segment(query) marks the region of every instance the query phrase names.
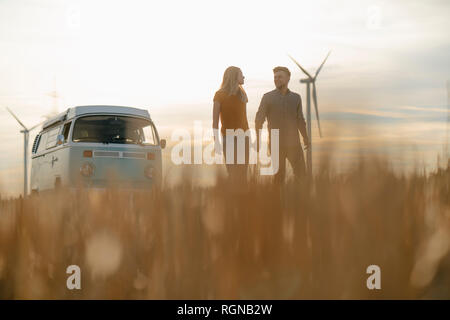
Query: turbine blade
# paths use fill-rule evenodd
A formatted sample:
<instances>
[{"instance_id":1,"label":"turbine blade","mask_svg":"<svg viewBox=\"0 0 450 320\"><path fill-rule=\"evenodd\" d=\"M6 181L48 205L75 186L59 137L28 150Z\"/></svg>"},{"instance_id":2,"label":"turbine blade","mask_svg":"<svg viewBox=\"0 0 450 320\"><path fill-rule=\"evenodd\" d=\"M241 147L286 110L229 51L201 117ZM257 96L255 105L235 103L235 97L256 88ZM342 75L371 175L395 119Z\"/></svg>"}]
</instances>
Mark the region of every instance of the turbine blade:
<instances>
[{"instance_id":1,"label":"turbine blade","mask_svg":"<svg viewBox=\"0 0 450 320\"><path fill-rule=\"evenodd\" d=\"M297 62L292 56L288 55L293 62L307 75L311 80L312 78L312 76Z\"/></svg>"},{"instance_id":2,"label":"turbine blade","mask_svg":"<svg viewBox=\"0 0 450 320\"><path fill-rule=\"evenodd\" d=\"M315 74L314 79L317 77L323 66L329 56L331 52L331 50L330 50L322 63L317 70Z\"/></svg>"},{"instance_id":3,"label":"turbine blade","mask_svg":"<svg viewBox=\"0 0 450 320\"><path fill-rule=\"evenodd\" d=\"M7 110L16 120L25 130L29 130L26 127L18 118L7 106L6 108Z\"/></svg>"},{"instance_id":4,"label":"turbine blade","mask_svg":"<svg viewBox=\"0 0 450 320\"><path fill-rule=\"evenodd\" d=\"M318 122L318 126L320 138L322 138L322 136L320 122L319 114L318 109L317 97L316 90L315 82L313 82L313 88L312 92L314 105L316 114L317 122Z\"/></svg>"},{"instance_id":5,"label":"turbine blade","mask_svg":"<svg viewBox=\"0 0 450 320\"><path fill-rule=\"evenodd\" d=\"M42 121L40 122L29 129L29 131L31 131L36 128L43 124L45 121Z\"/></svg>"}]
</instances>

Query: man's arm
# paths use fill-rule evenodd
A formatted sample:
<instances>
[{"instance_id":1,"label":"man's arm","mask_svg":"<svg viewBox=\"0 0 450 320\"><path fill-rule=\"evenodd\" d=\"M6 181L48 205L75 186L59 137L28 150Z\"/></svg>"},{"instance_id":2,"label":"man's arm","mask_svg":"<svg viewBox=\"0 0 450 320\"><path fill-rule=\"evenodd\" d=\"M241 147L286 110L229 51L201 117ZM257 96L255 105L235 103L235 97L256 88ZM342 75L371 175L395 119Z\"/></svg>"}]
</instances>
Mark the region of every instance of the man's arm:
<instances>
[{"instance_id":1,"label":"man's arm","mask_svg":"<svg viewBox=\"0 0 450 320\"><path fill-rule=\"evenodd\" d=\"M265 94L264 94L261 100L260 105L256 114L255 121L255 126L257 138L257 151L259 151L259 139L260 131L266 119L267 115L267 111L268 107L267 102L267 98Z\"/></svg>"},{"instance_id":2,"label":"man's arm","mask_svg":"<svg viewBox=\"0 0 450 320\"><path fill-rule=\"evenodd\" d=\"M300 94L299 97L299 101L297 107L297 126L301 133L303 137L304 144L308 147L309 145L309 138L307 134L306 126L306 122L303 114L302 107L302 100Z\"/></svg>"}]
</instances>

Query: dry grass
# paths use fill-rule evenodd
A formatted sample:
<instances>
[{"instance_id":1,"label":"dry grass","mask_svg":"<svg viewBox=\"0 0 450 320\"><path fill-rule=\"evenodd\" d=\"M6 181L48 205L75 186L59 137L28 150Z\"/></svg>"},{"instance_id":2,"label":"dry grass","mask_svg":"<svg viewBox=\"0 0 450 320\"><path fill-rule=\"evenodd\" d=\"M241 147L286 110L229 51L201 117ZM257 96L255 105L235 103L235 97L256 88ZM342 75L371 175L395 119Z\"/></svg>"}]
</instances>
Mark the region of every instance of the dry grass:
<instances>
[{"instance_id":1,"label":"dry grass","mask_svg":"<svg viewBox=\"0 0 450 320\"><path fill-rule=\"evenodd\" d=\"M215 187L200 187L193 184L188 169L180 185L144 193L131 193L119 190L65 192L21 199L2 199L0 211L0 299L96 299L231 299L366 298L450 298L450 203L449 196L450 166L430 174L415 173L407 176L397 176L385 161L374 159L362 159L348 175L335 175L325 160L312 186L287 184L282 190L253 176L247 188L238 188L219 175ZM66 288L66 267L73 264L81 266L82 289L71 291ZM369 291L366 286L366 267L372 264L381 266L381 290Z\"/></svg>"}]
</instances>

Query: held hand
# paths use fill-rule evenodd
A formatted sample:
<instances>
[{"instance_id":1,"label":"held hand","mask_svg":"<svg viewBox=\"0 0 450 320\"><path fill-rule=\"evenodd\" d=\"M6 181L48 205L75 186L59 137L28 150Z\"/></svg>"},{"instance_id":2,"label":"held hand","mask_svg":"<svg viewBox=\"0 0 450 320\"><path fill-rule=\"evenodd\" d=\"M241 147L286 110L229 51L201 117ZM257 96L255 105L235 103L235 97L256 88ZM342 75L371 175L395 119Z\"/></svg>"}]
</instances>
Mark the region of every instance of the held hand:
<instances>
[{"instance_id":1,"label":"held hand","mask_svg":"<svg viewBox=\"0 0 450 320\"><path fill-rule=\"evenodd\" d=\"M214 152L217 154L221 155L222 153L222 146L219 139L217 138L215 138L214 141Z\"/></svg>"},{"instance_id":2,"label":"held hand","mask_svg":"<svg viewBox=\"0 0 450 320\"><path fill-rule=\"evenodd\" d=\"M256 131L256 149L257 153L259 153L261 140L260 138L261 136L261 128L257 128Z\"/></svg>"},{"instance_id":3,"label":"held hand","mask_svg":"<svg viewBox=\"0 0 450 320\"><path fill-rule=\"evenodd\" d=\"M310 142L307 140L305 141L304 142L304 149L307 150L309 149L311 145L310 146Z\"/></svg>"},{"instance_id":4,"label":"held hand","mask_svg":"<svg viewBox=\"0 0 450 320\"><path fill-rule=\"evenodd\" d=\"M218 131L217 129L214 129L214 149L216 154L222 154L222 150L219 136Z\"/></svg>"}]
</instances>

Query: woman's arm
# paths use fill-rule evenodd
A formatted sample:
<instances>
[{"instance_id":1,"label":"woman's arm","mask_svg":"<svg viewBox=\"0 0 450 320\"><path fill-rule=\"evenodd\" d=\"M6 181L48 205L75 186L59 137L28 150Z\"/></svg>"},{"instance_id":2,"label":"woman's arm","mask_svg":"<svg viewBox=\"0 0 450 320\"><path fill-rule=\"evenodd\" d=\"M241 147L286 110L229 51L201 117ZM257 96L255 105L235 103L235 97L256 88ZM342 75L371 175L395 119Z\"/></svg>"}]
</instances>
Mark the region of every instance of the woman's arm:
<instances>
[{"instance_id":1,"label":"woman's arm","mask_svg":"<svg viewBox=\"0 0 450 320\"><path fill-rule=\"evenodd\" d=\"M212 128L213 126L213 132L215 145L216 153L220 153L221 152L221 148L219 145L219 140L220 142L219 136L218 125L219 121L220 109L221 107L220 102L216 101L214 101L213 112L213 123Z\"/></svg>"},{"instance_id":2,"label":"woman's arm","mask_svg":"<svg viewBox=\"0 0 450 320\"><path fill-rule=\"evenodd\" d=\"M219 118L220 112L220 107L221 107L219 102L218 101L214 101L213 112L213 126L212 124L213 129L218 129Z\"/></svg>"}]
</instances>

